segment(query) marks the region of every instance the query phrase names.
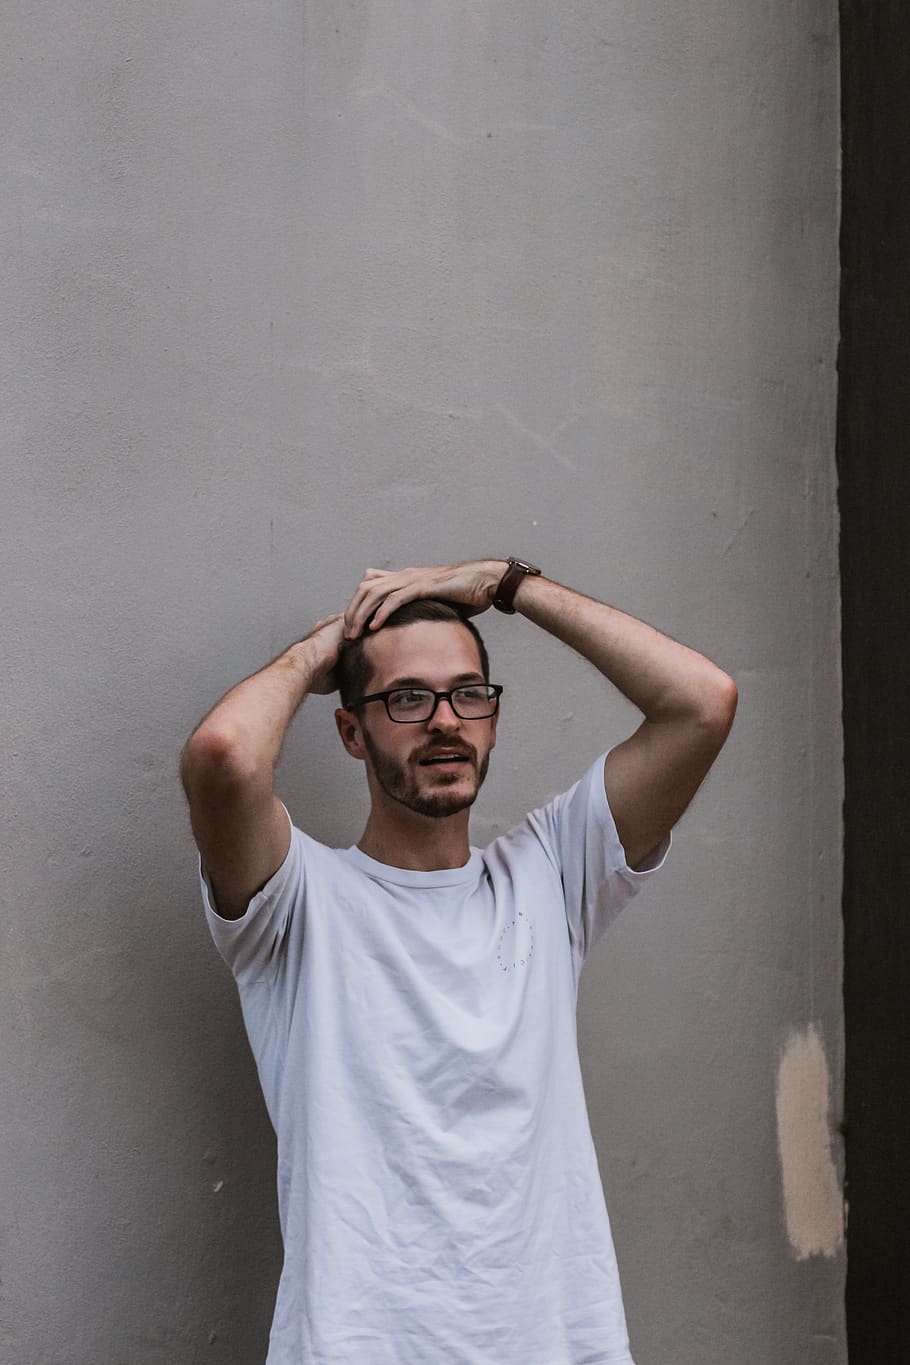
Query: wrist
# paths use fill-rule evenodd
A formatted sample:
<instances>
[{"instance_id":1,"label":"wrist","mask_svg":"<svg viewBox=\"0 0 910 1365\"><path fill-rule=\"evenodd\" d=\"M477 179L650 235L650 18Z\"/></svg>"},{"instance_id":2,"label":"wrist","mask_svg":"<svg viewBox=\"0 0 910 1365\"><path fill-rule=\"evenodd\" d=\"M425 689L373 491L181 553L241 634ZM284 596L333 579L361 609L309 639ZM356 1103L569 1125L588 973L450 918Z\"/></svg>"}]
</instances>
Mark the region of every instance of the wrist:
<instances>
[{"instance_id":1,"label":"wrist","mask_svg":"<svg viewBox=\"0 0 910 1365\"><path fill-rule=\"evenodd\" d=\"M309 690L311 684L327 661L320 652L316 639L306 638L291 645L284 656L291 670L305 691Z\"/></svg>"},{"instance_id":2,"label":"wrist","mask_svg":"<svg viewBox=\"0 0 910 1365\"><path fill-rule=\"evenodd\" d=\"M516 594L522 589L528 578L541 576L540 568L526 560L514 556L508 558L504 565L502 574L494 591L491 600L493 607L506 614L514 614L516 609L514 605Z\"/></svg>"},{"instance_id":3,"label":"wrist","mask_svg":"<svg viewBox=\"0 0 910 1365\"><path fill-rule=\"evenodd\" d=\"M481 562L484 572L484 588L487 598L488 605L492 605L497 589L508 568L508 561L505 557L500 559L490 559Z\"/></svg>"}]
</instances>

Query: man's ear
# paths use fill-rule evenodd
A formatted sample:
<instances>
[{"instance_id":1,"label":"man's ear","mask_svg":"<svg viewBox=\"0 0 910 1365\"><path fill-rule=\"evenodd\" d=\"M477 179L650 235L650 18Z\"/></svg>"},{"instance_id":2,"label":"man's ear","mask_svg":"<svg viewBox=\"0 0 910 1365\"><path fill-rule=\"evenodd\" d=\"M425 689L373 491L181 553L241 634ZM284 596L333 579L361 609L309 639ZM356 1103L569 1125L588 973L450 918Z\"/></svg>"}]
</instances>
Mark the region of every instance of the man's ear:
<instances>
[{"instance_id":1,"label":"man's ear","mask_svg":"<svg viewBox=\"0 0 910 1365\"><path fill-rule=\"evenodd\" d=\"M499 708L492 717L490 735L490 748L491 750L496 746L497 727L499 716Z\"/></svg>"},{"instance_id":2,"label":"man's ear","mask_svg":"<svg viewBox=\"0 0 910 1365\"><path fill-rule=\"evenodd\" d=\"M347 752L352 756L363 761L365 753L359 721L353 712L340 707L335 710L335 720L337 729L342 742Z\"/></svg>"}]
</instances>

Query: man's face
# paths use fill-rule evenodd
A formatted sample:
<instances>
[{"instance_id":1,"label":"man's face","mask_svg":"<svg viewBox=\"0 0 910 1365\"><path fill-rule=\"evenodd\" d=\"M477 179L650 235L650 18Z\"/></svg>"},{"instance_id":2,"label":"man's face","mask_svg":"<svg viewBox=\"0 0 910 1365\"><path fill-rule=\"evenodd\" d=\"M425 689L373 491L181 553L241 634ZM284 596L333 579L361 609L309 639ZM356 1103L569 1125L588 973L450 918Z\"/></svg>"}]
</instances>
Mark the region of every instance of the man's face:
<instances>
[{"instance_id":1,"label":"man's face","mask_svg":"<svg viewBox=\"0 0 910 1365\"><path fill-rule=\"evenodd\" d=\"M441 700L429 721L414 723L392 722L381 700L358 709L359 728L372 785L393 800L422 815L439 818L457 813L473 804L487 772L490 752L495 743L497 717L467 721L456 716L448 701ZM364 644L372 670L367 692L372 693L407 686L420 686L443 692L465 684L484 681L477 645L469 631L456 622L429 621L379 631Z\"/></svg>"}]
</instances>

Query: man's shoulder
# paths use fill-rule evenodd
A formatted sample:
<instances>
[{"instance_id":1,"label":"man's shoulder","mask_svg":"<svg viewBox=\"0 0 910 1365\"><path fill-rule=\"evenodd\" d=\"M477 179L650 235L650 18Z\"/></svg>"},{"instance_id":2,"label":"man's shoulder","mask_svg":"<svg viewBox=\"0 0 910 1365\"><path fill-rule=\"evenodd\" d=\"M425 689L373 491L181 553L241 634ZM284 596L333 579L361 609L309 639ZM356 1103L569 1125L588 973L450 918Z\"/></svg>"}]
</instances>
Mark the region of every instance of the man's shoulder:
<instances>
[{"instance_id":1,"label":"man's shoulder","mask_svg":"<svg viewBox=\"0 0 910 1365\"><path fill-rule=\"evenodd\" d=\"M542 848L551 858L555 855L554 841L560 829L576 830L580 836L590 816L597 819L607 806L603 777L605 755L601 755L571 784L548 794L509 830L491 840L488 850L499 849L516 858L530 856L533 850Z\"/></svg>"},{"instance_id":2,"label":"man's shoulder","mask_svg":"<svg viewBox=\"0 0 910 1365\"><path fill-rule=\"evenodd\" d=\"M292 853L308 879L323 874L330 877L333 873L342 874L352 866L351 849L328 844L312 835L295 822L291 816L291 849L288 856Z\"/></svg>"},{"instance_id":3,"label":"man's shoulder","mask_svg":"<svg viewBox=\"0 0 910 1365\"><path fill-rule=\"evenodd\" d=\"M506 864L518 870L533 867L540 856L550 857L548 833L547 807L543 806L532 810L508 829L494 836L482 851L483 861L490 869Z\"/></svg>"}]
</instances>

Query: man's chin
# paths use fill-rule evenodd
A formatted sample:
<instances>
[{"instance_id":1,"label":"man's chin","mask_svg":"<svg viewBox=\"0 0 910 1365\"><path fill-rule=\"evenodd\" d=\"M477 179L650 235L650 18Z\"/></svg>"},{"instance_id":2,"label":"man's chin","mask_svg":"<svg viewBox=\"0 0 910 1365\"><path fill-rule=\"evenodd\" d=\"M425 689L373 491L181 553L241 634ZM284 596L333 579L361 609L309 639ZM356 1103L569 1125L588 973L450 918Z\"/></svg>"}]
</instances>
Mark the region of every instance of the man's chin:
<instances>
[{"instance_id":1,"label":"man's chin","mask_svg":"<svg viewBox=\"0 0 910 1365\"><path fill-rule=\"evenodd\" d=\"M366 742L377 784L387 796L413 812L434 819L455 815L473 805L485 778L489 761L488 754L478 767L474 761L451 767L432 766L413 761L407 765L390 762L372 743Z\"/></svg>"},{"instance_id":2,"label":"man's chin","mask_svg":"<svg viewBox=\"0 0 910 1365\"><path fill-rule=\"evenodd\" d=\"M468 795L443 794L433 797L418 797L407 804L414 812L430 818L445 818L456 814L472 805L476 798L476 792Z\"/></svg>"}]
</instances>

